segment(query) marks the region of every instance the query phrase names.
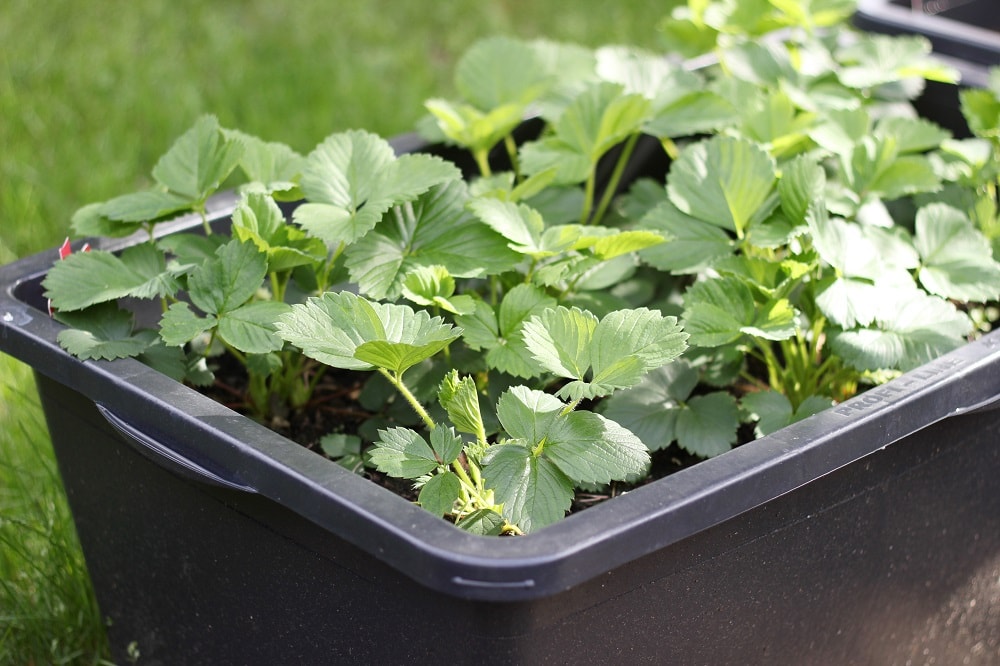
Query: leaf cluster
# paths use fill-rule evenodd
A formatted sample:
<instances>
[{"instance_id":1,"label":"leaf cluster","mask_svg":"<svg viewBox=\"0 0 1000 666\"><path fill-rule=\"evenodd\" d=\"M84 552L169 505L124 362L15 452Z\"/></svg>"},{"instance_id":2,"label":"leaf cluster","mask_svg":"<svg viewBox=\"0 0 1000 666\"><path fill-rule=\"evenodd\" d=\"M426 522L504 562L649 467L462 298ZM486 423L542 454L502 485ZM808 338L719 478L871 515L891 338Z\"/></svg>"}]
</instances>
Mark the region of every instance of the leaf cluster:
<instances>
[{"instance_id":1,"label":"leaf cluster","mask_svg":"<svg viewBox=\"0 0 1000 666\"><path fill-rule=\"evenodd\" d=\"M56 263L44 282L57 316L70 325L59 341L81 359L136 357L195 385L212 381L216 357L226 351L246 365L251 409L262 418L305 407L326 368L368 374L358 399L369 418L356 433L331 432L320 447L344 466L412 480L422 507L478 534L527 533L563 518L577 491L639 481L650 471L651 453L675 445L704 458L726 452L746 429L765 435L961 344L979 326L974 307L1000 297L1000 267L992 253L1000 234L996 193L1000 147L1000 77L989 89L963 92L962 104L975 137L962 140L912 112L924 79L950 78L919 38L858 35L843 23L854 5L846 0L720 2L691 0L661 25L676 54L711 58L701 67L638 49L494 38L473 45L456 67L457 100L430 99L422 129L429 139L464 150L469 159L453 163L433 151L400 155L382 138L361 129L333 134L305 156L201 118L153 168L154 188L83 208L73 220L78 234L145 233L145 240L120 253L78 252ZM209 223L206 200L238 172L244 176L240 200L226 229ZM203 217L203 233L157 236L157 224L185 211ZM126 303L140 298L158 305L154 327L140 326ZM665 165L666 179L636 179L651 155ZM528 115L543 127L533 139L516 139Z\"/></svg>"}]
</instances>

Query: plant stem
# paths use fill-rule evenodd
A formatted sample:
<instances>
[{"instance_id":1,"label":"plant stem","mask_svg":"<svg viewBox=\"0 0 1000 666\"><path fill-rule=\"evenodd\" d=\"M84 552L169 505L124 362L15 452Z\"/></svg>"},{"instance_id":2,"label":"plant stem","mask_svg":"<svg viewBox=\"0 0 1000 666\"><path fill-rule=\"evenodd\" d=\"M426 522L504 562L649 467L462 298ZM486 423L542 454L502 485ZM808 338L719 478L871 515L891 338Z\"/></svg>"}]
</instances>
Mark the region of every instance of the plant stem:
<instances>
[{"instance_id":1,"label":"plant stem","mask_svg":"<svg viewBox=\"0 0 1000 666\"><path fill-rule=\"evenodd\" d=\"M489 508L492 504L484 498L482 494L481 477L473 463L469 462L470 469L476 469L475 477L481 480L474 482L457 458L451 465L454 472L459 479L463 486L470 494L473 501L481 508Z\"/></svg>"},{"instance_id":2,"label":"plant stem","mask_svg":"<svg viewBox=\"0 0 1000 666\"><path fill-rule=\"evenodd\" d=\"M679 150L675 142L668 137L661 138L661 144L665 152L671 160L676 160L679 155Z\"/></svg>"},{"instance_id":3,"label":"plant stem","mask_svg":"<svg viewBox=\"0 0 1000 666\"><path fill-rule=\"evenodd\" d=\"M335 264L338 259L346 247L346 243L341 242L336 249L331 252L321 271L318 271L319 275L317 279L317 291L320 293L326 291L329 286L329 278Z\"/></svg>"},{"instance_id":4,"label":"plant stem","mask_svg":"<svg viewBox=\"0 0 1000 666\"><path fill-rule=\"evenodd\" d=\"M584 203L580 218L580 224L587 225L592 213L596 175L596 163L591 168L585 184L585 196Z\"/></svg>"},{"instance_id":5,"label":"plant stem","mask_svg":"<svg viewBox=\"0 0 1000 666\"><path fill-rule=\"evenodd\" d=\"M473 152L473 156L476 162L481 175L484 177L489 177L492 173L489 163L488 158L489 150L477 150Z\"/></svg>"},{"instance_id":6,"label":"plant stem","mask_svg":"<svg viewBox=\"0 0 1000 666\"><path fill-rule=\"evenodd\" d=\"M640 135L637 133L630 136L624 144L611 176L607 183L600 202L590 221L590 224L599 224L606 212L617 191L619 183L626 167L637 144Z\"/></svg>"},{"instance_id":7,"label":"plant stem","mask_svg":"<svg viewBox=\"0 0 1000 666\"><path fill-rule=\"evenodd\" d=\"M376 368L403 396L428 428L429 431L435 429L435 424L428 413L404 383L400 374L398 375L384 368Z\"/></svg>"},{"instance_id":8,"label":"plant stem","mask_svg":"<svg viewBox=\"0 0 1000 666\"><path fill-rule=\"evenodd\" d=\"M275 301L282 302L284 301L287 280L281 277L278 272L272 271L269 276L271 285L272 296Z\"/></svg>"},{"instance_id":9,"label":"plant stem","mask_svg":"<svg viewBox=\"0 0 1000 666\"><path fill-rule=\"evenodd\" d=\"M566 405L560 414L564 416L569 414L573 412L582 400L582 398L578 398Z\"/></svg>"},{"instance_id":10,"label":"plant stem","mask_svg":"<svg viewBox=\"0 0 1000 666\"><path fill-rule=\"evenodd\" d=\"M781 379L779 371L781 366L773 350L767 342L756 337L752 337L754 343L762 353L764 361L768 371L768 381L771 388L785 395L786 390Z\"/></svg>"},{"instance_id":11,"label":"plant stem","mask_svg":"<svg viewBox=\"0 0 1000 666\"><path fill-rule=\"evenodd\" d=\"M519 162L517 152L517 145L512 135L510 133L504 137L504 144L508 154L509 159L511 163L514 174L514 182L516 183L520 181L520 175Z\"/></svg>"},{"instance_id":12,"label":"plant stem","mask_svg":"<svg viewBox=\"0 0 1000 666\"><path fill-rule=\"evenodd\" d=\"M211 236L212 232L211 227L208 220L205 208L204 203L199 203L195 207L201 218L202 223L206 236Z\"/></svg>"}]
</instances>

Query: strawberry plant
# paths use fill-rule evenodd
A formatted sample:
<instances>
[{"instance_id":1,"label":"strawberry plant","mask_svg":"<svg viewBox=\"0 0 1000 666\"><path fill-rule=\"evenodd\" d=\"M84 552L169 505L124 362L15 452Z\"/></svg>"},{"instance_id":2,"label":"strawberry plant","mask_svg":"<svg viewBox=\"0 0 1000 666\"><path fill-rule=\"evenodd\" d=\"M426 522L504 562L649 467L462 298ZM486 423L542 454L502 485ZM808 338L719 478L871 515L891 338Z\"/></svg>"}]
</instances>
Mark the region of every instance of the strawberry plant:
<instances>
[{"instance_id":1,"label":"strawberry plant","mask_svg":"<svg viewBox=\"0 0 1000 666\"><path fill-rule=\"evenodd\" d=\"M959 139L913 112L924 79L951 81L955 74L929 57L929 44L918 38L857 35L842 23L854 5L844 0L811 2L695 3L677 9L661 26L668 44L690 61L623 47L585 48L569 44L495 37L471 47L456 69L457 100L430 99L422 132L446 150L398 155L383 138L358 129L329 136L306 156L202 118L170 148L153 169L154 188L83 207L72 220L77 235L144 234L144 241L119 254L98 250L70 254L53 266L44 283L56 316L70 325L59 341L82 360L136 356L179 380L208 386L224 353L246 368L246 410L264 420L307 409L328 371L368 374L359 397L367 418L355 432L330 432L320 447L344 465L409 480L422 507L479 534L522 534L557 521L570 509L576 491L643 482L657 453L675 446L702 458L724 453L752 433L765 435L951 350L988 325L987 306L1000 296L1000 263L996 262L1000 86L962 92L973 139ZM243 174L229 225L212 224L209 198ZM160 234L161 224L183 212L201 216L203 233ZM156 302L155 321L139 323L128 301ZM642 177L650 162L665 164L666 180ZM525 140L526 116L543 128ZM457 149L468 157L455 163L441 156Z\"/></svg>"}]
</instances>

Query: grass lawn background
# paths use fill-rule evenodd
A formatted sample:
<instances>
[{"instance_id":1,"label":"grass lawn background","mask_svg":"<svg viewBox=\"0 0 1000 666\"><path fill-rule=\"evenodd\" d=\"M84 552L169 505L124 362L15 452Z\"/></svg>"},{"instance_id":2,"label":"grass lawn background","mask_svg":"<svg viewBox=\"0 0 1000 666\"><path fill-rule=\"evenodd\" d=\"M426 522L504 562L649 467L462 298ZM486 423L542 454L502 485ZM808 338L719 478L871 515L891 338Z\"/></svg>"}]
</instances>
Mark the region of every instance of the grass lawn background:
<instances>
[{"instance_id":1,"label":"grass lawn background","mask_svg":"<svg viewBox=\"0 0 1000 666\"><path fill-rule=\"evenodd\" d=\"M148 185L148 176L159 155L203 113L215 113L222 124L307 152L330 133L358 126L388 136L412 129L428 96L452 96L452 66L463 50L479 37L502 34L573 41L592 46L617 42L656 47L656 21L668 12L671 2L582 0L572 3L549 0L451 0L447 2L339 2L303 0L294 4L239 0L97 0L93 2L5 0L0 16L0 264L57 246L67 233L70 216L78 207ZM28 368L0 354L0 664L106 664L103 620L93 598Z\"/></svg>"}]
</instances>

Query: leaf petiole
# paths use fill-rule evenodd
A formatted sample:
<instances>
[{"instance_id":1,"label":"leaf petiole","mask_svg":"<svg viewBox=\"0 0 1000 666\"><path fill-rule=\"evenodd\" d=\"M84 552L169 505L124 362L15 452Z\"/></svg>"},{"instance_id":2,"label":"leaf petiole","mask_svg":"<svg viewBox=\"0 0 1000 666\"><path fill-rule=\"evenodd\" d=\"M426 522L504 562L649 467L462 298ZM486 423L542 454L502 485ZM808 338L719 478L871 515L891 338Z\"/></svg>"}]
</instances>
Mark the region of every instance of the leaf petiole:
<instances>
[{"instance_id":1,"label":"leaf petiole","mask_svg":"<svg viewBox=\"0 0 1000 666\"><path fill-rule=\"evenodd\" d=\"M433 420L425 409L408 388L402 380L402 373L397 374L381 367L376 367L376 370L381 374L395 387L414 410L430 431L434 430L435 424Z\"/></svg>"},{"instance_id":2,"label":"leaf petiole","mask_svg":"<svg viewBox=\"0 0 1000 666\"><path fill-rule=\"evenodd\" d=\"M590 219L588 224L599 225L617 191L619 183L626 167L630 160L640 136L639 132L630 136L624 143L622 149L611 176L606 184L600 201L596 210Z\"/></svg>"}]
</instances>

